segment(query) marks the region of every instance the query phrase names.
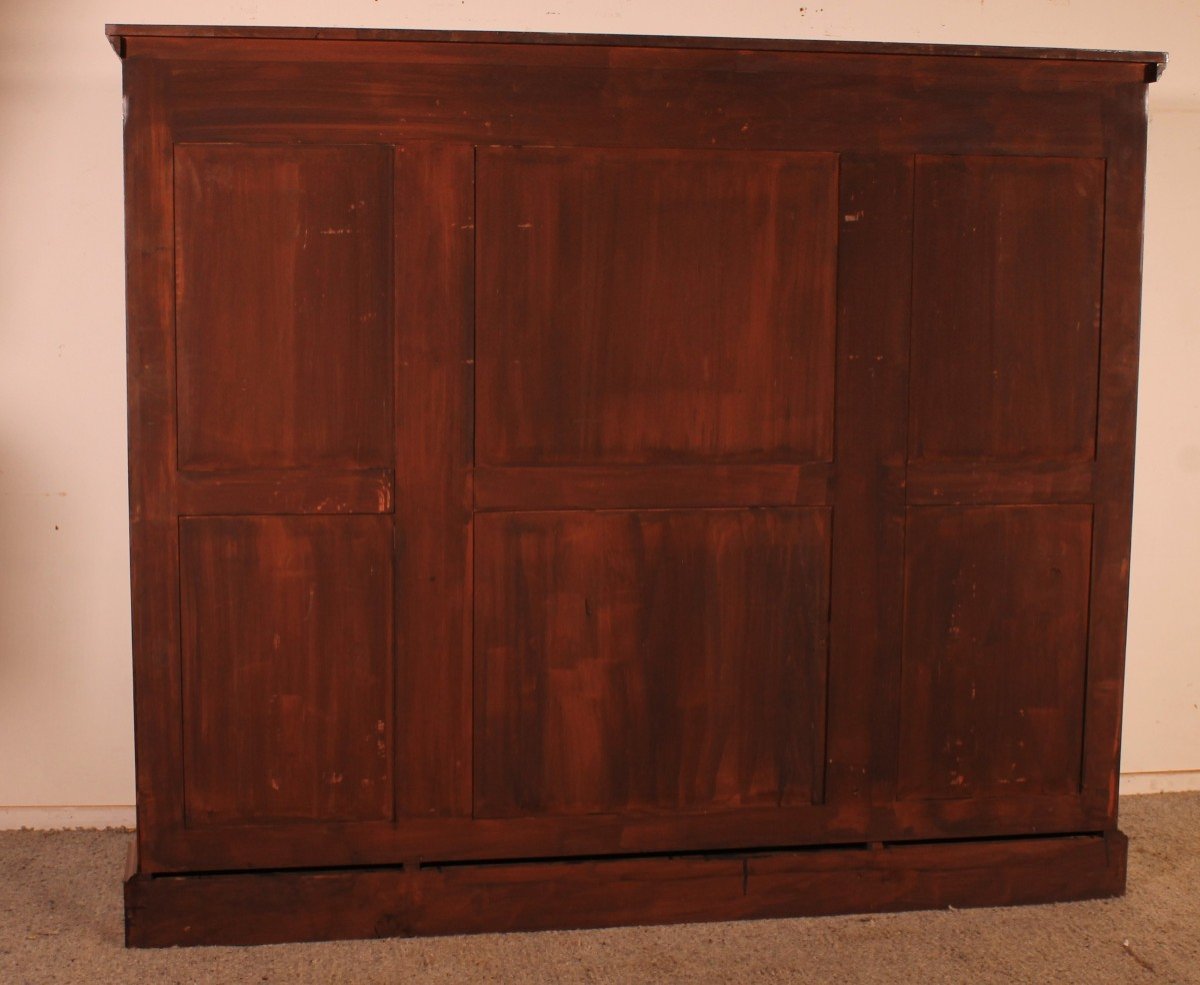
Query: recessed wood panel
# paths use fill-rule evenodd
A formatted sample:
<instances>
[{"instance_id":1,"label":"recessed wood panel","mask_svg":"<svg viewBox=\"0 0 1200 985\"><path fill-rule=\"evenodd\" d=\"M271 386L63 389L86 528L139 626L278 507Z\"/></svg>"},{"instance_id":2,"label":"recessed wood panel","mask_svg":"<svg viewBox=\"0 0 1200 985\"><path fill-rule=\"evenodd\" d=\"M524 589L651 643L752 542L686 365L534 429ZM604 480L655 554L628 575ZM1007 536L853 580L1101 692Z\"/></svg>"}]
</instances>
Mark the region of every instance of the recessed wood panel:
<instances>
[{"instance_id":1,"label":"recessed wood panel","mask_svg":"<svg viewBox=\"0 0 1200 985\"><path fill-rule=\"evenodd\" d=\"M381 516L306 517L197 517L181 521L184 767L187 820L192 825L300 820L382 819L391 817L392 587L392 520Z\"/></svg>"},{"instance_id":2,"label":"recessed wood panel","mask_svg":"<svg viewBox=\"0 0 1200 985\"><path fill-rule=\"evenodd\" d=\"M804 509L482 514L476 517L476 815L489 816L630 812L801 804L818 798L823 747L828 617L829 511Z\"/></svg>"},{"instance_id":3,"label":"recessed wood panel","mask_svg":"<svg viewBox=\"0 0 1200 985\"><path fill-rule=\"evenodd\" d=\"M1085 505L993 507L917 507L908 511L906 542L906 588L899 758L900 793L908 798L960 798L991 795L1067 794L1079 790L1081 759L1093 508Z\"/></svg>"},{"instance_id":4,"label":"recessed wood panel","mask_svg":"<svg viewBox=\"0 0 1200 985\"><path fill-rule=\"evenodd\" d=\"M392 344L390 308L391 157L383 147L180 145L175 150L175 217L179 465L192 469L382 466L392 462Z\"/></svg>"},{"instance_id":5,"label":"recessed wood panel","mask_svg":"<svg viewBox=\"0 0 1200 985\"><path fill-rule=\"evenodd\" d=\"M708 461L825 461L831 456L836 262L837 157L827 154L488 148L478 154L477 454L480 464L597 464Z\"/></svg>"},{"instance_id":6,"label":"recessed wood panel","mask_svg":"<svg viewBox=\"0 0 1200 985\"><path fill-rule=\"evenodd\" d=\"M909 452L912 459L1091 459L1095 452L1105 170L1104 160L1006 157L923 157L916 162L913 311Z\"/></svg>"}]
</instances>

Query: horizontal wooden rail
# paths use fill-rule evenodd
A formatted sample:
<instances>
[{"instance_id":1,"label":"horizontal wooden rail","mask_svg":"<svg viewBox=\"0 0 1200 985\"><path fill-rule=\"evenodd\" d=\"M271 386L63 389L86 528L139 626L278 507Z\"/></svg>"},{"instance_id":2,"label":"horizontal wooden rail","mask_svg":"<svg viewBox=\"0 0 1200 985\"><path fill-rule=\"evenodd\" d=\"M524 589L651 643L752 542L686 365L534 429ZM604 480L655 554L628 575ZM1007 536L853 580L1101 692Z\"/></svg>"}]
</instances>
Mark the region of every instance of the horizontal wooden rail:
<instances>
[{"instance_id":1,"label":"horizontal wooden rail","mask_svg":"<svg viewBox=\"0 0 1200 985\"><path fill-rule=\"evenodd\" d=\"M1095 462L1084 461L1072 463L998 464L994 462L966 462L910 463L907 472L907 500L910 505L933 504L1005 504L1091 502L1095 492Z\"/></svg>"},{"instance_id":2,"label":"horizontal wooden rail","mask_svg":"<svg viewBox=\"0 0 1200 985\"><path fill-rule=\"evenodd\" d=\"M244 472L183 472L178 474L176 490L179 515L348 514L388 513L394 509L394 477L391 470L377 469L343 472L288 470Z\"/></svg>"},{"instance_id":3,"label":"horizontal wooden rail","mask_svg":"<svg viewBox=\"0 0 1200 985\"><path fill-rule=\"evenodd\" d=\"M487 467L474 470L475 506L479 510L613 509L825 505L829 502L832 468L827 462L799 465L595 466L530 467Z\"/></svg>"}]
</instances>

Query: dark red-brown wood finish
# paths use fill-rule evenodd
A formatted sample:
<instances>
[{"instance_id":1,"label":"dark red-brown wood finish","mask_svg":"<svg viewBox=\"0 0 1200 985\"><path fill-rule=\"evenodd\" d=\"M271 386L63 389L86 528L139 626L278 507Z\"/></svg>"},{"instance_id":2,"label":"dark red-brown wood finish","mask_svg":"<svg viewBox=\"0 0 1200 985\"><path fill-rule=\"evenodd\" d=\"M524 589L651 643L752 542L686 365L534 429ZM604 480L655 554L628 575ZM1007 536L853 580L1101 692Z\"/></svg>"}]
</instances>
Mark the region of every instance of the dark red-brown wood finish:
<instances>
[{"instance_id":1,"label":"dark red-brown wood finish","mask_svg":"<svg viewBox=\"0 0 1200 985\"><path fill-rule=\"evenodd\" d=\"M253 942L1045 901L1120 893L1126 876L1116 806L1131 505L1147 83L1159 75L1162 54L782 41L277 29L109 27L125 71L131 506L138 836L125 893L130 944Z\"/></svg>"}]
</instances>

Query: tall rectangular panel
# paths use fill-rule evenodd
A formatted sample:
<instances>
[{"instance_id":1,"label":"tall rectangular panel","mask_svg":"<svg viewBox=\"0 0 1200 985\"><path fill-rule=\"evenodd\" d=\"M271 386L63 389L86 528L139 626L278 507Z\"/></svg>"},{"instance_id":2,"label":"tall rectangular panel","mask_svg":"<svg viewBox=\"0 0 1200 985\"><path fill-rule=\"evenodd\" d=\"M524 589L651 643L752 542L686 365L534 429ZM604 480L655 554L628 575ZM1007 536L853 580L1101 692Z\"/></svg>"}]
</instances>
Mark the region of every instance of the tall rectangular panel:
<instances>
[{"instance_id":1,"label":"tall rectangular panel","mask_svg":"<svg viewBox=\"0 0 1200 985\"><path fill-rule=\"evenodd\" d=\"M392 659L392 520L384 516L195 517L181 521L184 775L188 825L309 820L365 820L391 817Z\"/></svg>"},{"instance_id":2,"label":"tall rectangular panel","mask_svg":"<svg viewBox=\"0 0 1200 985\"><path fill-rule=\"evenodd\" d=\"M387 466L393 459L390 298L391 158L386 148L375 146L182 145L175 149L175 218L179 465L187 469Z\"/></svg>"},{"instance_id":3,"label":"tall rectangular panel","mask_svg":"<svg viewBox=\"0 0 1200 985\"><path fill-rule=\"evenodd\" d=\"M478 390L477 451L479 464L518 465L827 460L831 457L837 224L837 158L834 154L616 149L486 148L478 154Z\"/></svg>"},{"instance_id":4,"label":"tall rectangular panel","mask_svg":"<svg viewBox=\"0 0 1200 985\"><path fill-rule=\"evenodd\" d=\"M1105 161L1097 159L1002 157L918 157L916 169L909 453L912 459L1086 460L1094 456L1097 413L1099 334L1103 245Z\"/></svg>"},{"instance_id":5,"label":"tall rectangular panel","mask_svg":"<svg viewBox=\"0 0 1200 985\"><path fill-rule=\"evenodd\" d=\"M617 813L810 803L818 791L823 753L828 620L829 510L805 509L482 514L476 518L476 815L484 816Z\"/></svg>"},{"instance_id":6,"label":"tall rectangular panel","mask_svg":"<svg viewBox=\"0 0 1200 985\"><path fill-rule=\"evenodd\" d=\"M907 524L906 581L899 760L899 794L909 798L962 798L987 795L1064 794L1078 792L1080 781L1091 551L1092 507L1085 505L1056 506L920 507L909 509Z\"/></svg>"}]
</instances>

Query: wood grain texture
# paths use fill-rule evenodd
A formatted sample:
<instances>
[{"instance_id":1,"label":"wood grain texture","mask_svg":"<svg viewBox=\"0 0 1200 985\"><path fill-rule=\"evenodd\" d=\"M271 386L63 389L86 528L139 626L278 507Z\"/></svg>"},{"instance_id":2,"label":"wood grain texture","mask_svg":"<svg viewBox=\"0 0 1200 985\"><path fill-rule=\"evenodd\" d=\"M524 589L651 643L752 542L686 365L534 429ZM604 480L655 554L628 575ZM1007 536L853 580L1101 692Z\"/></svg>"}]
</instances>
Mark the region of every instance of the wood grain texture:
<instances>
[{"instance_id":1,"label":"wood grain texture","mask_svg":"<svg viewBox=\"0 0 1200 985\"><path fill-rule=\"evenodd\" d=\"M395 293L397 514L396 575L398 752L396 782L397 811L404 817L471 814L472 625L471 470L473 447L473 358L474 250L473 149L468 146L417 144L395 148Z\"/></svg>"},{"instance_id":2,"label":"wood grain texture","mask_svg":"<svg viewBox=\"0 0 1200 985\"><path fill-rule=\"evenodd\" d=\"M670 151L484 149L478 154L478 462L489 465L659 463L690 461L825 461L831 456L835 259L836 159L832 155L694 154Z\"/></svg>"},{"instance_id":3,"label":"wood grain texture","mask_svg":"<svg viewBox=\"0 0 1200 985\"><path fill-rule=\"evenodd\" d=\"M809 43L167 28L117 33L126 78L131 507L139 845L128 914L140 942L440 932L1066 897L1121 887L1123 856L1116 818L1136 375L1147 55ZM1101 832L1079 856L1030 837ZM949 842L1011 837L1016 841L976 856ZM826 847L886 844L843 866Z\"/></svg>"},{"instance_id":4,"label":"wood grain texture","mask_svg":"<svg viewBox=\"0 0 1200 985\"><path fill-rule=\"evenodd\" d=\"M480 467L473 470L475 508L480 511L519 511L528 510L827 505L834 468L829 463L809 463L802 465L767 465L595 466Z\"/></svg>"},{"instance_id":5,"label":"wood grain texture","mask_svg":"<svg viewBox=\"0 0 1200 985\"><path fill-rule=\"evenodd\" d=\"M914 213L913 319L909 447L911 459L1084 460L1094 458L1103 241L1103 159L920 157L917 161Z\"/></svg>"},{"instance_id":6,"label":"wood grain texture","mask_svg":"<svg viewBox=\"0 0 1200 985\"><path fill-rule=\"evenodd\" d=\"M733 806L702 811L554 815L490 818L454 817L406 817L398 824L384 821L265 823L241 827L205 827L169 832L161 838L154 858L140 861L139 872L158 873L306 868L316 856L336 866L389 865L401 860L433 863L474 860L554 858L768 849L789 843L817 846L873 841L934 841L951 838L998 837L1105 830L1112 825L1105 796L1023 794L1018 791L973 799L899 800L873 805L861 800L833 804L755 807Z\"/></svg>"},{"instance_id":7,"label":"wood grain texture","mask_svg":"<svg viewBox=\"0 0 1200 985\"><path fill-rule=\"evenodd\" d=\"M1134 459L1141 303L1141 275L1146 164L1146 93L1133 91L1123 96L1131 122L1113 129L1105 190L1107 238L1104 259L1104 326L1101 341L1097 468L1105 480L1095 508L1092 583L1093 600L1089 615L1089 664L1083 787L1089 794L1105 796L1113 824L1117 817L1123 691L1132 527Z\"/></svg>"},{"instance_id":8,"label":"wood grain texture","mask_svg":"<svg viewBox=\"0 0 1200 985\"><path fill-rule=\"evenodd\" d=\"M1032 794L1077 792L1080 783L1092 528L1092 507L1080 506L928 507L910 509L907 524L905 620L899 749L899 794L907 798L976 797L1011 790Z\"/></svg>"},{"instance_id":9,"label":"wood grain texture","mask_svg":"<svg viewBox=\"0 0 1200 985\"><path fill-rule=\"evenodd\" d=\"M1050 461L1028 462L998 462L991 460L924 462L910 463L906 471L906 500L910 505L1079 503L1092 501L1098 491L1097 470L1095 462Z\"/></svg>"},{"instance_id":10,"label":"wood grain texture","mask_svg":"<svg viewBox=\"0 0 1200 985\"><path fill-rule=\"evenodd\" d=\"M106 35L115 42L129 38L232 38L261 40L424 41L447 42L459 45L470 43L623 46L667 47L674 49L734 49L752 51L801 51L805 52L927 55L1080 61L1164 65L1167 57L1164 52L1010 46L988 46L911 43L748 38L521 32L450 31L324 27L269 27L190 25L106 24ZM1141 74L1130 78L1142 80Z\"/></svg>"},{"instance_id":11,"label":"wood grain texture","mask_svg":"<svg viewBox=\"0 0 1200 985\"><path fill-rule=\"evenodd\" d=\"M900 910L1040 903L1111 896L1124 892L1128 841L1116 832L1108 835L949 844L738 855L591 861L567 865L544 863L308 873L241 874L152 878L136 874L125 883L127 945L142 947L208 944L258 944L286 941L596 927Z\"/></svg>"},{"instance_id":12,"label":"wood grain texture","mask_svg":"<svg viewBox=\"0 0 1200 985\"><path fill-rule=\"evenodd\" d=\"M175 311L174 307L172 154L162 68L152 63L126 64L123 79L128 116L124 134L125 184L130 191L125 203L130 566L132 609L132 639L138 847L140 859L150 859L163 838L183 823L182 743L179 725L180 661L178 541L174 482L176 457L175 406Z\"/></svg>"},{"instance_id":13,"label":"wood grain texture","mask_svg":"<svg viewBox=\"0 0 1200 985\"><path fill-rule=\"evenodd\" d=\"M392 569L390 517L292 517L187 518L180 525L183 598L183 680L182 703L187 824L391 818Z\"/></svg>"},{"instance_id":14,"label":"wood grain texture","mask_svg":"<svg viewBox=\"0 0 1200 985\"><path fill-rule=\"evenodd\" d=\"M576 46L358 42L347 46L318 41L260 41L129 38L128 59L161 59L171 64L172 122L182 140L480 141L500 144L815 150L872 153L884 146L895 153L1101 155L1107 146L1105 118L1113 91L1142 82L1143 67L991 58L869 55Z\"/></svg>"},{"instance_id":15,"label":"wood grain texture","mask_svg":"<svg viewBox=\"0 0 1200 985\"><path fill-rule=\"evenodd\" d=\"M825 679L828 623L829 515L822 509L488 514L476 518L476 629L475 814L490 816L712 809L717 807L798 804L820 795L813 765L823 762Z\"/></svg>"},{"instance_id":16,"label":"wood grain texture","mask_svg":"<svg viewBox=\"0 0 1200 985\"><path fill-rule=\"evenodd\" d=\"M359 470L347 472L287 469L279 470L181 473L176 482L179 515L329 514L387 513L393 510L394 475L391 470Z\"/></svg>"},{"instance_id":17,"label":"wood grain texture","mask_svg":"<svg viewBox=\"0 0 1200 985\"><path fill-rule=\"evenodd\" d=\"M388 288L390 281L390 158L381 147L263 147L184 145L175 149L177 355L179 370L179 463L184 469L388 466L393 461L391 353Z\"/></svg>"},{"instance_id":18,"label":"wood grain texture","mask_svg":"<svg viewBox=\"0 0 1200 985\"><path fill-rule=\"evenodd\" d=\"M910 158L881 156L843 158L840 165L836 446L827 769L827 798L834 803L858 801L888 802L894 799L895 762L890 754L897 731L899 664L894 643L901 635L903 609L904 484L912 251L912 211L913 165Z\"/></svg>"}]
</instances>

